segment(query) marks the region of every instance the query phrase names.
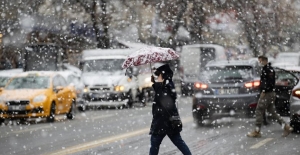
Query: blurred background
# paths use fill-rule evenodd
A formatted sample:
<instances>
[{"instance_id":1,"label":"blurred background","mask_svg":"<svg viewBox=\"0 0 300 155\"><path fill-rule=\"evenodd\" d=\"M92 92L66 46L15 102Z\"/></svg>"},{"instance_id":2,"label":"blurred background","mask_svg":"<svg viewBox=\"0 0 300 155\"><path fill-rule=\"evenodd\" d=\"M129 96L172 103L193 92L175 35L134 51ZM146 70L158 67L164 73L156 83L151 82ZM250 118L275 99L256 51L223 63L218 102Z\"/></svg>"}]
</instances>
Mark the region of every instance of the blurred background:
<instances>
[{"instance_id":1,"label":"blurred background","mask_svg":"<svg viewBox=\"0 0 300 155\"><path fill-rule=\"evenodd\" d=\"M230 55L236 59L243 59L244 54L247 53L254 57L260 54L265 54L274 58L280 52L284 52L299 51L299 32L300 2L296 0L275 1L271 0L208 0L204 1L196 0L115 0L111 1L107 0L25 0L19 1L1 0L0 5L0 69L22 68L22 51L27 44L40 43L52 43L61 46L65 49L68 63L78 66L81 52L85 49L102 48L125 48L121 41L138 42L157 46L170 47L180 52L182 45L201 43L208 44L218 44L225 47Z\"/></svg>"}]
</instances>

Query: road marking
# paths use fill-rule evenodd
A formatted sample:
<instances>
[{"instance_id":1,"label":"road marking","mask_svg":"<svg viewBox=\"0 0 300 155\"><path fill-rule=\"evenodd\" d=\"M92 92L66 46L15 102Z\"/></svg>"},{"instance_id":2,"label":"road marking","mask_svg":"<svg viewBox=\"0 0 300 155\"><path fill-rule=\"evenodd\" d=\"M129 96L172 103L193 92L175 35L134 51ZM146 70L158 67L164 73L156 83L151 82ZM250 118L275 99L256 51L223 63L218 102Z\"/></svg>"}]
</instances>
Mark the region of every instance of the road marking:
<instances>
[{"instance_id":1,"label":"road marking","mask_svg":"<svg viewBox=\"0 0 300 155\"><path fill-rule=\"evenodd\" d=\"M264 145L268 142L274 139L272 138L267 138L265 139L250 147L250 149L256 149Z\"/></svg>"},{"instance_id":2,"label":"road marking","mask_svg":"<svg viewBox=\"0 0 300 155\"><path fill-rule=\"evenodd\" d=\"M77 145L69 147L63 150L48 154L51 155L63 155L70 154L82 151L99 146L105 144L106 144L117 141L123 139L132 137L147 133L150 129L148 128L149 127L145 128L127 133L122 134L101 139L89 142L82 144ZM192 117L188 117L181 120L184 123L190 122L192 121Z\"/></svg>"}]
</instances>

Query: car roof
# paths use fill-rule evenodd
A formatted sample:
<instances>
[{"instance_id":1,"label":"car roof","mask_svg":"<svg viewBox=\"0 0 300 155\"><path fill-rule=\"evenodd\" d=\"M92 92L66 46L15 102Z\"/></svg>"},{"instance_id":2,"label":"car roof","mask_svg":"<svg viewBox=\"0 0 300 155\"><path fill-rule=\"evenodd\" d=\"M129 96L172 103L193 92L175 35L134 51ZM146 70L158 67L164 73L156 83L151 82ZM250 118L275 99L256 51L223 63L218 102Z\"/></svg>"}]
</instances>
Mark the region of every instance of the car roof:
<instances>
[{"instance_id":1,"label":"car roof","mask_svg":"<svg viewBox=\"0 0 300 155\"><path fill-rule=\"evenodd\" d=\"M283 67L279 67L277 68L281 68L285 70L296 72L300 72L300 66L287 66Z\"/></svg>"},{"instance_id":2,"label":"car roof","mask_svg":"<svg viewBox=\"0 0 300 155\"><path fill-rule=\"evenodd\" d=\"M217 61L212 61L208 62L206 66L204 67L214 67L229 66L254 66L258 65L258 61L248 60L229 60L231 61L225 60L221 60Z\"/></svg>"}]
</instances>

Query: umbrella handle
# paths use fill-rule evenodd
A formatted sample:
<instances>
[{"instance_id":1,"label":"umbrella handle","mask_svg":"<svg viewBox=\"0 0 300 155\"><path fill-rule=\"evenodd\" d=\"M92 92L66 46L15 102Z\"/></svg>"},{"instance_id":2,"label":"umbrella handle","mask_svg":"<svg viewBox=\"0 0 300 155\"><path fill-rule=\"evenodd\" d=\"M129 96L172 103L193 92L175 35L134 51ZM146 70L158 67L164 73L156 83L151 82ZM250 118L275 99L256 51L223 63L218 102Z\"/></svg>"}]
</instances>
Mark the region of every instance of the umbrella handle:
<instances>
[{"instance_id":1,"label":"umbrella handle","mask_svg":"<svg viewBox=\"0 0 300 155\"><path fill-rule=\"evenodd\" d=\"M152 67L150 62L150 66L151 74L153 74L152 71Z\"/></svg>"}]
</instances>

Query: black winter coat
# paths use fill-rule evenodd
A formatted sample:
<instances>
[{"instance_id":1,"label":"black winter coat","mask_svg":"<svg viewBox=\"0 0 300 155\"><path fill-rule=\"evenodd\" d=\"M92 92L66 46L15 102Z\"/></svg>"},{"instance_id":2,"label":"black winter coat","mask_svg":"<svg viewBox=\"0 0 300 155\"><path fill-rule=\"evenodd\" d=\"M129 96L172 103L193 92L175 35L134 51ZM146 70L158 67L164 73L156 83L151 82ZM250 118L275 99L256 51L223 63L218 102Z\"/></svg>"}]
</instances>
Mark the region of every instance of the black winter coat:
<instances>
[{"instance_id":1,"label":"black winter coat","mask_svg":"<svg viewBox=\"0 0 300 155\"><path fill-rule=\"evenodd\" d=\"M275 71L269 62L268 64L263 67L262 70L260 81L260 91L263 92L273 92L274 90L273 91L275 84Z\"/></svg>"},{"instance_id":2,"label":"black winter coat","mask_svg":"<svg viewBox=\"0 0 300 155\"><path fill-rule=\"evenodd\" d=\"M161 82L155 82L152 86L155 92L154 102L152 106L152 111L153 117L151 125L150 134L172 134L181 132L182 128L182 127L174 129L172 128L170 120L169 121L170 116L179 116L179 114L177 108L175 104L176 100L176 94L174 84L171 80L165 84Z\"/></svg>"}]
</instances>

